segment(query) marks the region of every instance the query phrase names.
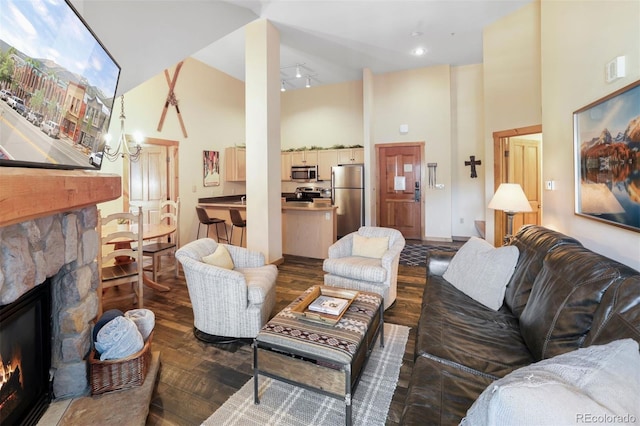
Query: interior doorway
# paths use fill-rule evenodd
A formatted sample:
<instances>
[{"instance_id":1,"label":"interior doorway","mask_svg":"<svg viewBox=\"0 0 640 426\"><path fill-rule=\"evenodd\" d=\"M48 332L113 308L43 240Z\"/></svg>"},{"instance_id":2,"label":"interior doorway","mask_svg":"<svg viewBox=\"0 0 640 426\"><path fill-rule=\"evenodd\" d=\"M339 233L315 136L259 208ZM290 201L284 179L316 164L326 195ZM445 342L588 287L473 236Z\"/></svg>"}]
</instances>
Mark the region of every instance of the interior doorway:
<instances>
[{"instance_id":1,"label":"interior doorway","mask_svg":"<svg viewBox=\"0 0 640 426\"><path fill-rule=\"evenodd\" d=\"M514 234L523 224L541 224L542 185L541 170L542 148L542 125L537 125L516 129L494 132L494 192L501 183L518 183L523 189L531 206L532 212L515 214L513 221L513 230ZM495 219L494 238L493 244L497 247L502 245L506 229L506 217L503 211L495 211L494 215Z\"/></svg>"},{"instance_id":2,"label":"interior doorway","mask_svg":"<svg viewBox=\"0 0 640 426\"><path fill-rule=\"evenodd\" d=\"M158 223L160 219L159 204L161 200L176 200L179 195L178 174L178 157L179 145L178 141L152 138L146 138L139 160L125 162L123 174L124 202L124 209L129 210L133 207L142 206L145 223Z\"/></svg>"},{"instance_id":3,"label":"interior doorway","mask_svg":"<svg viewBox=\"0 0 640 426\"><path fill-rule=\"evenodd\" d=\"M376 145L377 173L377 185L376 220L379 226L397 229L402 233L405 239L422 239L424 227L422 179L423 172L422 155L424 151L424 142L381 144Z\"/></svg>"}]
</instances>

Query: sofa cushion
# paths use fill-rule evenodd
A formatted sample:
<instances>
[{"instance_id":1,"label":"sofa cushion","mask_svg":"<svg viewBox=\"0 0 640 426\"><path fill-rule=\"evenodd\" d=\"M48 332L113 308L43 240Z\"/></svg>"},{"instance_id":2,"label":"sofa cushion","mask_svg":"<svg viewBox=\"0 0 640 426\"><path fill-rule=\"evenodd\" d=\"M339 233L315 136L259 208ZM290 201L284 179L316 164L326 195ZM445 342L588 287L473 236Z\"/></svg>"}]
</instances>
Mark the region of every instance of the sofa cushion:
<instances>
[{"instance_id":1,"label":"sofa cushion","mask_svg":"<svg viewBox=\"0 0 640 426\"><path fill-rule=\"evenodd\" d=\"M492 378L476 375L469 371L451 366L426 358L418 358L413 367L402 418L400 424L407 425L457 425L483 390L493 382Z\"/></svg>"},{"instance_id":2,"label":"sofa cushion","mask_svg":"<svg viewBox=\"0 0 640 426\"><path fill-rule=\"evenodd\" d=\"M485 240L472 236L455 254L443 276L449 282L466 294L491 309L498 310L503 303L506 286L514 270L518 257L518 249L514 246L495 248Z\"/></svg>"},{"instance_id":3,"label":"sofa cushion","mask_svg":"<svg viewBox=\"0 0 640 426\"><path fill-rule=\"evenodd\" d=\"M356 256L351 257L337 258L329 258L324 260L323 265L323 270L328 273L355 280L374 282L378 282L383 283L386 279L386 269L382 267L380 259Z\"/></svg>"},{"instance_id":4,"label":"sofa cushion","mask_svg":"<svg viewBox=\"0 0 640 426\"><path fill-rule=\"evenodd\" d=\"M640 275L634 275L617 282L608 288L603 297L599 307L594 315L593 324L585 340L584 346L605 344L620 338L632 338L640 343Z\"/></svg>"},{"instance_id":5,"label":"sofa cushion","mask_svg":"<svg viewBox=\"0 0 640 426\"><path fill-rule=\"evenodd\" d=\"M275 285L277 279L278 271L275 265L270 264L254 268L236 268L236 271L241 272L245 279L247 287L247 297L249 304L259 305L265 301L265 299Z\"/></svg>"},{"instance_id":6,"label":"sofa cushion","mask_svg":"<svg viewBox=\"0 0 640 426\"><path fill-rule=\"evenodd\" d=\"M478 374L495 379L534 361L521 336L517 319L507 310L494 311L469 297L438 276L431 276L428 281L424 291L422 308L417 330L415 354L421 356L458 365L462 368L473 370Z\"/></svg>"},{"instance_id":7,"label":"sofa cushion","mask_svg":"<svg viewBox=\"0 0 640 426\"><path fill-rule=\"evenodd\" d=\"M587 335L593 324L593 320L602 298L608 288L629 276L638 273L630 268L580 246L567 245L548 254L544 262L543 268L536 278L527 304L520 317L521 332L526 343L536 360L548 358L582 347Z\"/></svg>"},{"instance_id":8,"label":"sofa cushion","mask_svg":"<svg viewBox=\"0 0 640 426\"><path fill-rule=\"evenodd\" d=\"M519 249L519 256L514 272L506 288L504 303L508 306L515 316L519 317L524 309L534 282L543 265L543 260L548 253L566 244L581 245L577 240L555 231L539 226L527 225L522 227L509 243Z\"/></svg>"},{"instance_id":9,"label":"sofa cushion","mask_svg":"<svg viewBox=\"0 0 640 426\"><path fill-rule=\"evenodd\" d=\"M352 256L359 256L381 259L389 247L389 237L365 237L356 233L353 236Z\"/></svg>"},{"instance_id":10,"label":"sofa cushion","mask_svg":"<svg viewBox=\"0 0 640 426\"><path fill-rule=\"evenodd\" d=\"M640 419L640 358L638 343L630 338L599 346L593 346L567 353L524 367L493 383L484 391L472 406L461 424L466 426L496 424L545 425L592 423L594 419L603 416L611 421L597 421L601 423L630 423L622 419Z\"/></svg>"},{"instance_id":11,"label":"sofa cushion","mask_svg":"<svg viewBox=\"0 0 640 426\"><path fill-rule=\"evenodd\" d=\"M218 244L214 252L211 254L203 257L202 261L210 265L220 267L226 269L232 270L234 267L234 263L230 255L228 250L222 244Z\"/></svg>"}]
</instances>

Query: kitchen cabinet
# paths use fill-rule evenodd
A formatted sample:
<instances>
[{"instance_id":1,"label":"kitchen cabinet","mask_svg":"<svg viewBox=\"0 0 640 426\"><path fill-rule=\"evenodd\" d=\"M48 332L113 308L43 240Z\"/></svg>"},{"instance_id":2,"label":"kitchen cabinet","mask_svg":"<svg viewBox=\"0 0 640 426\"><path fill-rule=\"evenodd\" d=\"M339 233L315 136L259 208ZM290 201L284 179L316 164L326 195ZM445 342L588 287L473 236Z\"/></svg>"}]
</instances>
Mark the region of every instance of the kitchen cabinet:
<instances>
[{"instance_id":1,"label":"kitchen cabinet","mask_svg":"<svg viewBox=\"0 0 640 426\"><path fill-rule=\"evenodd\" d=\"M291 181L292 152L281 152L281 181Z\"/></svg>"},{"instance_id":2,"label":"kitchen cabinet","mask_svg":"<svg viewBox=\"0 0 640 426\"><path fill-rule=\"evenodd\" d=\"M338 164L357 164L364 163L364 148L349 148L347 149L342 149L338 150Z\"/></svg>"},{"instance_id":3,"label":"kitchen cabinet","mask_svg":"<svg viewBox=\"0 0 640 426\"><path fill-rule=\"evenodd\" d=\"M317 150L318 162L318 180L330 182L331 180L331 171L332 167L338 164L338 150Z\"/></svg>"},{"instance_id":4,"label":"kitchen cabinet","mask_svg":"<svg viewBox=\"0 0 640 426\"><path fill-rule=\"evenodd\" d=\"M224 171L225 181L246 181L246 148L231 147L225 148L225 156L224 161L225 169Z\"/></svg>"},{"instance_id":5,"label":"kitchen cabinet","mask_svg":"<svg viewBox=\"0 0 640 426\"><path fill-rule=\"evenodd\" d=\"M294 166L299 165L303 165L312 166L318 164L318 150L309 150L307 151L295 151L291 152L292 165Z\"/></svg>"}]
</instances>

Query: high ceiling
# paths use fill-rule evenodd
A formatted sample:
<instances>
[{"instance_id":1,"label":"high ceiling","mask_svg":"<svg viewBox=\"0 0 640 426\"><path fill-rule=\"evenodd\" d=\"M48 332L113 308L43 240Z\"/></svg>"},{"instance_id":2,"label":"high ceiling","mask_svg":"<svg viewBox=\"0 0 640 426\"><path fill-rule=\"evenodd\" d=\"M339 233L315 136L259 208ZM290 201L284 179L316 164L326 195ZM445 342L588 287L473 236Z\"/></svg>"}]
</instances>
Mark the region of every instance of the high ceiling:
<instances>
[{"instance_id":1,"label":"high ceiling","mask_svg":"<svg viewBox=\"0 0 640 426\"><path fill-rule=\"evenodd\" d=\"M313 86L362 79L362 69L368 68L375 74L445 64L462 65L482 62L482 29L534 0L370 0L366 1L344 0L235 0L225 1L203 0L70 0L121 66L122 70L118 93L124 93L179 61L191 56L236 78L244 81L244 25L258 19L268 19L279 30L281 42L281 77L287 89L304 87L308 75ZM426 54L417 57L411 53L417 47L426 48ZM295 78L297 64L303 77Z\"/></svg>"}]
</instances>

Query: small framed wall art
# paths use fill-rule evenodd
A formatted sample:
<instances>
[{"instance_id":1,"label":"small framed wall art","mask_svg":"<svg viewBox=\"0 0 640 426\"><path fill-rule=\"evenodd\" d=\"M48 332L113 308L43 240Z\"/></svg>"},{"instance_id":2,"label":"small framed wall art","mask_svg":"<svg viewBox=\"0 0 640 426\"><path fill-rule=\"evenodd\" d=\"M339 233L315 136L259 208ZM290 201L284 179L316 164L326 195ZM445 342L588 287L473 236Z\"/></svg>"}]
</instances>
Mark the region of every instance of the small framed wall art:
<instances>
[{"instance_id":1,"label":"small framed wall art","mask_svg":"<svg viewBox=\"0 0 640 426\"><path fill-rule=\"evenodd\" d=\"M220 186L220 164L219 160L220 158L219 151L209 151L205 150L203 153L203 183L205 187L216 186Z\"/></svg>"},{"instance_id":2,"label":"small framed wall art","mask_svg":"<svg viewBox=\"0 0 640 426\"><path fill-rule=\"evenodd\" d=\"M640 232L640 80L573 112L575 165L575 213L579 215L638 232Z\"/></svg>"}]
</instances>

